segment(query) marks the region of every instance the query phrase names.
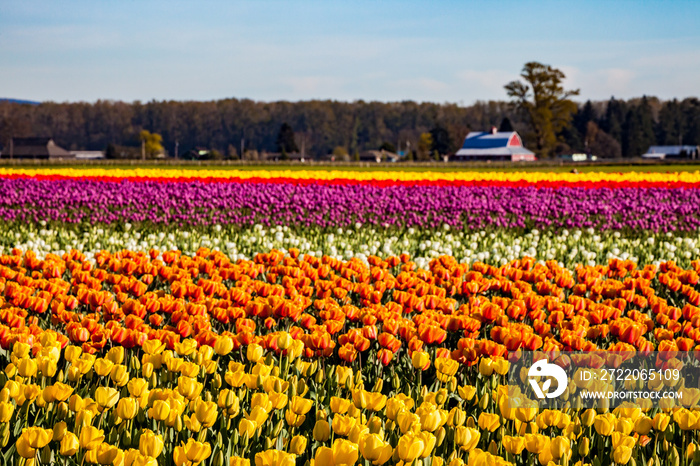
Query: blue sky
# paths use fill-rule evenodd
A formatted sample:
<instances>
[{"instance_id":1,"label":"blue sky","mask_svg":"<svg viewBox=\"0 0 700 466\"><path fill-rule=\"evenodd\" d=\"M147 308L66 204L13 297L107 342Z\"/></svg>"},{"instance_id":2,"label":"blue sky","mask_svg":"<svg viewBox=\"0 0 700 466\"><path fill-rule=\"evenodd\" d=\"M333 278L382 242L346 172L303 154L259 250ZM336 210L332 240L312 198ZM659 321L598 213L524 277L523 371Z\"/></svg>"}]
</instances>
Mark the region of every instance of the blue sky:
<instances>
[{"instance_id":1,"label":"blue sky","mask_svg":"<svg viewBox=\"0 0 700 466\"><path fill-rule=\"evenodd\" d=\"M517 77L525 61L538 61L558 67L566 73L568 86L581 89L581 99L631 98L645 94L665 98L699 96L700 90L700 1L438 1L222 1L132 0L46 1L0 1L0 97L55 101L136 100L207 100L232 97L269 101L313 99L456 102L467 105L477 100L506 99L503 85Z\"/></svg>"}]
</instances>

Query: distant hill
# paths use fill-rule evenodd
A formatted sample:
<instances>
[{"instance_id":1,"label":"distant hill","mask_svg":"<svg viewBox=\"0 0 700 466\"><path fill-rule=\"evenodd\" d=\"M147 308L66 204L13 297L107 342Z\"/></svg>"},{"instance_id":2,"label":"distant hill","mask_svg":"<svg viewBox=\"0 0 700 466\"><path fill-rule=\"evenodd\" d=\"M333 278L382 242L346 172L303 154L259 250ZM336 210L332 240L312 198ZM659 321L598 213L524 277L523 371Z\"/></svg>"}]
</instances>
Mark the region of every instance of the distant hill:
<instances>
[{"instance_id":1,"label":"distant hill","mask_svg":"<svg viewBox=\"0 0 700 466\"><path fill-rule=\"evenodd\" d=\"M0 98L0 102L6 102L18 104L39 105L40 103L41 102L27 100L8 98Z\"/></svg>"}]
</instances>

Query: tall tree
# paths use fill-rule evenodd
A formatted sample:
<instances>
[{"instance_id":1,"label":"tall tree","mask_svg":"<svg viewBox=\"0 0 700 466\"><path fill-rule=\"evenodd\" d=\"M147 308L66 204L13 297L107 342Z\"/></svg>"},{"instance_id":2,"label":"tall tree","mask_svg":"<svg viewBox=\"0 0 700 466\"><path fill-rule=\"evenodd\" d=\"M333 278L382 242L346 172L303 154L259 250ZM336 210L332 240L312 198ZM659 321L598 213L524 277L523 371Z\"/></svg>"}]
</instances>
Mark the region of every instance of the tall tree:
<instances>
[{"instance_id":1,"label":"tall tree","mask_svg":"<svg viewBox=\"0 0 700 466\"><path fill-rule=\"evenodd\" d=\"M429 131L432 138L432 144L431 151L436 152L441 155L449 154L451 146L451 142L449 133L446 128L445 128L439 124Z\"/></svg>"},{"instance_id":2,"label":"tall tree","mask_svg":"<svg viewBox=\"0 0 700 466\"><path fill-rule=\"evenodd\" d=\"M553 67L536 62L529 62L524 65L521 75L524 81L513 81L505 85L507 93L516 109L526 115L531 128L531 133L528 138L534 141L536 152L543 157L548 157L556 146L558 133L570 124L572 116L577 111L577 105L569 98L579 94L579 90L565 90L562 84L565 77L563 72Z\"/></svg>"},{"instance_id":3,"label":"tall tree","mask_svg":"<svg viewBox=\"0 0 700 466\"><path fill-rule=\"evenodd\" d=\"M285 122L281 125L277 139L276 143L280 152L288 154L291 153L300 152L296 144L294 136L294 132L289 124Z\"/></svg>"},{"instance_id":4,"label":"tall tree","mask_svg":"<svg viewBox=\"0 0 700 466\"><path fill-rule=\"evenodd\" d=\"M622 153L623 157L636 157L640 156L648 150L649 146L654 145L656 140L654 130L654 122L651 107L646 96L644 96L638 105L630 107L627 113L625 121L622 130Z\"/></svg>"},{"instance_id":5,"label":"tall tree","mask_svg":"<svg viewBox=\"0 0 700 466\"><path fill-rule=\"evenodd\" d=\"M508 117L504 117L501 121L501 122L498 129L499 132L510 132L514 131L514 129L511 121Z\"/></svg>"}]
</instances>

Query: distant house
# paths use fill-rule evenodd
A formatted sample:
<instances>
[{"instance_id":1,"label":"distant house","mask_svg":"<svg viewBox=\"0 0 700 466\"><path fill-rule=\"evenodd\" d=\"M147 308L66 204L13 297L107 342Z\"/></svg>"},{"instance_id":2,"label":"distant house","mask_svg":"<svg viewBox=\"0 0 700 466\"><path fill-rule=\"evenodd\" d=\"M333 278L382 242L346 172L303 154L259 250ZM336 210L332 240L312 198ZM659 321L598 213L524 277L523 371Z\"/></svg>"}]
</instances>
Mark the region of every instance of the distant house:
<instances>
[{"instance_id":1,"label":"distant house","mask_svg":"<svg viewBox=\"0 0 700 466\"><path fill-rule=\"evenodd\" d=\"M374 162L378 163L383 162L396 162L401 158L398 154L384 150L369 150L363 152L359 154L359 160L365 162Z\"/></svg>"},{"instance_id":2,"label":"distant house","mask_svg":"<svg viewBox=\"0 0 700 466\"><path fill-rule=\"evenodd\" d=\"M651 159L682 158L698 159L699 146L681 145L677 145L675 146L650 146L647 152L641 156L644 158Z\"/></svg>"},{"instance_id":3,"label":"distant house","mask_svg":"<svg viewBox=\"0 0 700 466\"><path fill-rule=\"evenodd\" d=\"M521 138L515 131L507 132L498 132L495 127L489 132L470 132L467 136L461 149L459 149L455 155L455 160L464 160L521 161L536 161L535 153L523 147Z\"/></svg>"},{"instance_id":4,"label":"distant house","mask_svg":"<svg viewBox=\"0 0 700 466\"><path fill-rule=\"evenodd\" d=\"M74 154L56 145L52 138L44 137L42 138L36 137L34 138L12 138L9 145L3 152L3 158L30 159L54 159L75 158Z\"/></svg>"},{"instance_id":5,"label":"distant house","mask_svg":"<svg viewBox=\"0 0 700 466\"><path fill-rule=\"evenodd\" d=\"M572 154L564 154L559 156L559 159L565 161L574 162L597 161L597 156L584 153L574 153Z\"/></svg>"},{"instance_id":6,"label":"distant house","mask_svg":"<svg viewBox=\"0 0 700 466\"><path fill-rule=\"evenodd\" d=\"M90 160L105 159L105 154L101 151L95 151L80 150L76 151L69 151L76 159L81 160Z\"/></svg>"}]
</instances>

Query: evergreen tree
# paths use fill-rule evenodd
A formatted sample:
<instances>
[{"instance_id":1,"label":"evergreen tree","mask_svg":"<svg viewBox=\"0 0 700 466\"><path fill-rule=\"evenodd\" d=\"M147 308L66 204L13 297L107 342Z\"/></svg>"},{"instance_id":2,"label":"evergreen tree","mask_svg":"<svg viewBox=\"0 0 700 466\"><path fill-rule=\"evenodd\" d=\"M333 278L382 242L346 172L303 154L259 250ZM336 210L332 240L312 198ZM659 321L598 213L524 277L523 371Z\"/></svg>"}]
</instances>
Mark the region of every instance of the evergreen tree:
<instances>
[{"instance_id":1,"label":"evergreen tree","mask_svg":"<svg viewBox=\"0 0 700 466\"><path fill-rule=\"evenodd\" d=\"M623 126L626 120L627 110L627 106L625 102L621 100L617 100L612 96L606 108L606 111L600 125L601 129L614 138L622 144L623 136Z\"/></svg>"},{"instance_id":2,"label":"evergreen tree","mask_svg":"<svg viewBox=\"0 0 700 466\"><path fill-rule=\"evenodd\" d=\"M514 131L511 121L508 117L504 117L501 121L498 131L501 132L510 132Z\"/></svg>"},{"instance_id":3,"label":"evergreen tree","mask_svg":"<svg viewBox=\"0 0 700 466\"><path fill-rule=\"evenodd\" d=\"M296 144L294 136L294 132L290 125L285 122L281 126L276 142L278 147L279 152L286 154L300 152Z\"/></svg>"},{"instance_id":4,"label":"evergreen tree","mask_svg":"<svg viewBox=\"0 0 700 466\"><path fill-rule=\"evenodd\" d=\"M432 143L431 150L438 153L438 161L439 159L439 155L446 154L450 153L451 142L449 132L443 127L438 124L437 126L430 130L430 134L432 138Z\"/></svg>"}]
</instances>

